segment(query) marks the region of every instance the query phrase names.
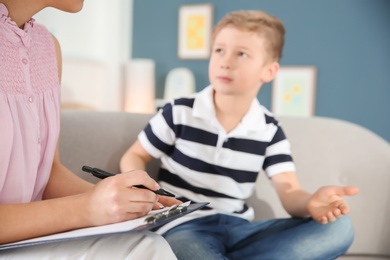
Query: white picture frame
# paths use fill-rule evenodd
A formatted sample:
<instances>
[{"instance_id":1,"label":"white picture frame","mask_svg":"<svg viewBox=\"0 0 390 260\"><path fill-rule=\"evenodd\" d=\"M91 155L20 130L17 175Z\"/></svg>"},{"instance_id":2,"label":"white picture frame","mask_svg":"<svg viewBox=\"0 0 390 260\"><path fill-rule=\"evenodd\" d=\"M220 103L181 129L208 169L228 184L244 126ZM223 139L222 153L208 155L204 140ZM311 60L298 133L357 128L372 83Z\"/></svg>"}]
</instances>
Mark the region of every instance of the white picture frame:
<instances>
[{"instance_id":1,"label":"white picture frame","mask_svg":"<svg viewBox=\"0 0 390 260\"><path fill-rule=\"evenodd\" d=\"M316 67L312 66L281 66L272 84L272 104L271 109L274 115L279 116L311 117L315 114L316 79L317 73Z\"/></svg>"},{"instance_id":2,"label":"white picture frame","mask_svg":"<svg viewBox=\"0 0 390 260\"><path fill-rule=\"evenodd\" d=\"M208 59L210 55L211 32L213 24L213 4L200 4L198 5L184 5L179 8L178 33L178 57L181 59Z\"/></svg>"}]
</instances>

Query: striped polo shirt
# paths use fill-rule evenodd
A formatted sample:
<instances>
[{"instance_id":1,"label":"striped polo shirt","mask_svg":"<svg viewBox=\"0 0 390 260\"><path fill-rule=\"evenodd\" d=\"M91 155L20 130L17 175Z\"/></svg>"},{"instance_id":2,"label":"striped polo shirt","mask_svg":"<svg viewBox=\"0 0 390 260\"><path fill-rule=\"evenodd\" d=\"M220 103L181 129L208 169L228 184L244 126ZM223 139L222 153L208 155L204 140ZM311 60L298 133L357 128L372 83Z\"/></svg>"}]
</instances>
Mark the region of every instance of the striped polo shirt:
<instances>
[{"instance_id":1,"label":"striped polo shirt","mask_svg":"<svg viewBox=\"0 0 390 260\"><path fill-rule=\"evenodd\" d=\"M255 99L253 101L248 112L234 129L227 133L217 120L213 100L213 88L210 86L199 92L189 97L177 99L165 105L150 121L146 128L139 135L139 139L144 148L155 158L160 158L162 163L159 175L159 182L161 187L177 195L184 200L190 200L194 202L211 202L206 210L192 213L187 216L196 217L219 213L237 216L250 220L254 217L253 209L246 205L244 200L251 196L255 187L255 182L260 171L264 170L268 177L284 172L296 171L291 155L290 145L278 122L273 118L272 114Z\"/></svg>"}]
</instances>

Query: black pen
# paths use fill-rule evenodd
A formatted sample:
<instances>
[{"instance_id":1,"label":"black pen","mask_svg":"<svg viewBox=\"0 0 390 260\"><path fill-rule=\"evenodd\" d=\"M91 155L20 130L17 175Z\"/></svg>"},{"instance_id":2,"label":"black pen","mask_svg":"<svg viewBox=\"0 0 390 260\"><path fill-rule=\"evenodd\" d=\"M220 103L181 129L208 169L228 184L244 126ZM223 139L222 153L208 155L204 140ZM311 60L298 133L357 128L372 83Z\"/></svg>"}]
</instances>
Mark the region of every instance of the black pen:
<instances>
[{"instance_id":1,"label":"black pen","mask_svg":"<svg viewBox=\"0 0 390 260\"><path fill-rule=\"evenodd\" d=\"M100 169L87 166L83 166L82 169L84 171L90 173L96 177L103 179L112 176L116 175ZM148 188L143 185L133 185L133 187L145 189L147 189L159 195L171 197L175 197L175 195L163 189L156 190L152 190Z\"/></svg>"}]
</instances>

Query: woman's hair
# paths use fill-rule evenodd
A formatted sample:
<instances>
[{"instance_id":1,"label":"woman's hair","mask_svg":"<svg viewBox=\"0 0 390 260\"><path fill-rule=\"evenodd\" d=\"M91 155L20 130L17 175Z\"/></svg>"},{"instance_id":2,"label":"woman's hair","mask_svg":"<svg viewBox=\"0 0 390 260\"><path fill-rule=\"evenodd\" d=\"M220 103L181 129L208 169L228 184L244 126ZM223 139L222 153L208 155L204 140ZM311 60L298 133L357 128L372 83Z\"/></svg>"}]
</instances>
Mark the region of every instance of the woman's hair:
<instances>
[{"instance_id":1,"label":"woman's hair","mask_svg":"<svg viewBox=\"0 0 390 260\"><path fill-rule=\"evenodd\" d=\"M250 10L246 11L241 11L231 12L225 15L218 23L214 28L212 34L212 43L214 43L216 37L219 32L224 28L230 26L243 31L258 33L262 37L265 39L265 47L267 52L273 60L279 61L282 56L282 52L284 43L284 39L285 29L281 21L277 18L273 16L262 11Z\"/></svg>"}]
</instances>

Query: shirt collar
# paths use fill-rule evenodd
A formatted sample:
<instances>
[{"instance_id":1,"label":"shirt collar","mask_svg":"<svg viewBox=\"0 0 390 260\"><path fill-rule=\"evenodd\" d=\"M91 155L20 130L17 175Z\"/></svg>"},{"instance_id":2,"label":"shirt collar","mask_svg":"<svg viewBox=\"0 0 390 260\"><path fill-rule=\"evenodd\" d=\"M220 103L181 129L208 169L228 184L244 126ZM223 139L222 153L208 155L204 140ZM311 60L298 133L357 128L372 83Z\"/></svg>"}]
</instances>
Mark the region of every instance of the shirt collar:
<instances>
[{"instance_id":1,"label":"shirt collar","mask_svg":"<svg viewBox=\"0 0 390 260\"><path fill-rule=\"evenodd\" d=\"M22 42L22 43L25 47L29 47L31 42L31 28L33 28L35 20L32 18L27 22L25 24L23 28L24 29L19 28L15 22L10 19L12 18L8 17L8 13L9 14L8 10L4 4L0 3L0 23L1 23L5 24L6 28L10 30L11 32L7 34L6 35L9 40L14 43Z\"/></svg>"},{"instance_id":2,"label":"shirt collar","mask_svg":"<svg viewBox=\"0 0 390 260\"><path fill-rule=\"evenodd\" d=\"M213 91L214 93L213 87L210 85L204 89L200 91L196 96L195 94L195 98L193 106L193 116L207 120L214 120L216 116L213 98Z\"/></svg>"},{"instance_id":3,"label":"shirt collar","mask_svg":"<svg viewBox=\"0 0 390 260\"><path fill-rule=\"evenodd\" d=\"M210 85L198 93L195 97L193 108L193 116L199 118L209 121L211 123L217 121L216 116L213 98L213 87ZM254 98L248 111L241 121L239 125L232 131L234 132L238 131L242 128L248 130L264 130L266 127L265 113L266 109L261 105L257 98Z\"/></svg>"}]
</instances>

